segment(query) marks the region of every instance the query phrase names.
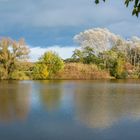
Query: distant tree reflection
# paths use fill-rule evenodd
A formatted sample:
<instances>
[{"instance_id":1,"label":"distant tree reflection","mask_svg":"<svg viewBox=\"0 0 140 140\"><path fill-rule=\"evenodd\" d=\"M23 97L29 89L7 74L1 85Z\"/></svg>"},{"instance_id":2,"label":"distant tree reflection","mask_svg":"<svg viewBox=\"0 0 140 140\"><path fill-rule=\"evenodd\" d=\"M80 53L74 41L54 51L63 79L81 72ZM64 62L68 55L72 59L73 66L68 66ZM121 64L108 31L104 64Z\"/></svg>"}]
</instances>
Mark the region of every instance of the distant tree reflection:
<instances>
[{"instance_id":1,"label":"distant tree reflection","mask_svg":"<svg viewBox=\"0 0 140 140\"><path fill-rule=\"evenodd\" d=\"M0 121L8 122L9 121L14 121L19 119L20 120L25 120L28 114L30 103L30 91L31 89L30 84L21 84L18 82L13 82L3 81L5 82L0 82Z\"/></svg>"},{"instance_id":2,"label":"distant tree reflection","mask_svg":"<svg viewBox=\"0 0 140 140\"><path fill-rule=\"evenodd\" d=\"M61 97L62 97L61 92L62 88L61 90L62 86L61 88L61 82L59 81L60 82L54 81L56 82L47 81L43 81L42 80L41 85L39 89L39 93L40 99L44 107L50 111L52 111L58 109L60 107Z\"/></svg>"},{"instance_id":3,"label":"distant tree reflection","mask_svg":"<svg viewBox=\"0 0 140 140\"><path fill-rule=\"evenodd\" d=\"M75 104L76 108L75 112L76 114L76 118L81 121L89 127L98 128L100 128L98 129L110 127L119 121L124 116L130 118L128 119L136 120L140 120L140 88L138 84L132 84L134 85L128 84L121 84L110 83L106 84L94 84L90 86L86 87L78 87L77 85L75 92L76 92L75 97Z\"/></svg>"}]
</instances>

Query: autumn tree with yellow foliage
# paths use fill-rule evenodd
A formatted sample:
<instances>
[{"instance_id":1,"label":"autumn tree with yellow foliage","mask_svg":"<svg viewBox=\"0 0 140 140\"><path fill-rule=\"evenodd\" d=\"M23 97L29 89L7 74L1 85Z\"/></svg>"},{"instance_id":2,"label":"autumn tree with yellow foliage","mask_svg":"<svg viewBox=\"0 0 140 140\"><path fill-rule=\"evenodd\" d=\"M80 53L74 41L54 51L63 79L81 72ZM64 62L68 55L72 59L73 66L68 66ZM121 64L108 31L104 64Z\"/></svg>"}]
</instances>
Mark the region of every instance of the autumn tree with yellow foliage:
<instances>
[{"instance_id":1,"label":"autumn tree with yellow foliage","mask_svg":"<svg viewBox=\"0 0 140 140\"><path fill-rule=\"evenodd\" d=\"M13 72L17 71L18 70L17 66L19 62L24 61L28 58L29 50L29 49L25 43L26 42L22 39L21 39L18 41L13 40L9 38L4 38L0 39L0 79L13 79L15 78L11 77Z\"/></svg>"},{"instance_id":2,"label":"autumn tree with yellow foliage","mask_svg":"<svg viewBox=\"0 0 140 140\"><path fill-rule=\"evenodd\" d=\"M35 65L33 69L33 75L32 73L33 79L49 79L55 74L59 71L63 69L64 67L64 63L62 59L54 52L50 51L49 51L45 53L44 54Z\"/></svg>"}]
</instances>

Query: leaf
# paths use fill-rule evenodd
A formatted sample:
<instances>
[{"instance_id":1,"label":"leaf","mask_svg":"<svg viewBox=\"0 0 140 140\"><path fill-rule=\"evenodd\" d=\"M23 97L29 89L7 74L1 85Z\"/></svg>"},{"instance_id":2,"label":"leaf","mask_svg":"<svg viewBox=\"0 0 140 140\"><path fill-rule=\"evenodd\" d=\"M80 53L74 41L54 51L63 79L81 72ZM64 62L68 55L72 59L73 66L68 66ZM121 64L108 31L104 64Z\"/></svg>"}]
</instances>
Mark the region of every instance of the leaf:
<instances>
[{"instance_id":1,"label":"leaf","mask_svg":"<svg viewBox=\"0 0 140 140\"><path fill-rule=\"evenodd\" d=\"M98 4L99 2L99 0L95 0L95 3Z\"/></svg>"}]
</instances>

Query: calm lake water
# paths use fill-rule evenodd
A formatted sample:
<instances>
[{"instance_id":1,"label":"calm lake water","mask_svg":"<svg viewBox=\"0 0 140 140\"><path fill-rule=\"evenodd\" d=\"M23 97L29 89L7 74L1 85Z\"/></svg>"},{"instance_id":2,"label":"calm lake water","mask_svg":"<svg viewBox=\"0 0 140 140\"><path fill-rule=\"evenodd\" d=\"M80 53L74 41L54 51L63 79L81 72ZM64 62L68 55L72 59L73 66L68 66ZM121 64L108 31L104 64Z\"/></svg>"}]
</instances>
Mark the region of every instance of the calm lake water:
<instances>
[{"instance_id":1,"label":"calm lake water","mask_svg":"<svg viewBox=\"0 0 140 140\"><path fill-rule=\"evenodd\" d=\"M113 80L111 81L1 81L0 84L0 140L133 140L140 140L140 81L136 80L131 80L127 81L123 80Z\"/></svg>"}]
</instances>

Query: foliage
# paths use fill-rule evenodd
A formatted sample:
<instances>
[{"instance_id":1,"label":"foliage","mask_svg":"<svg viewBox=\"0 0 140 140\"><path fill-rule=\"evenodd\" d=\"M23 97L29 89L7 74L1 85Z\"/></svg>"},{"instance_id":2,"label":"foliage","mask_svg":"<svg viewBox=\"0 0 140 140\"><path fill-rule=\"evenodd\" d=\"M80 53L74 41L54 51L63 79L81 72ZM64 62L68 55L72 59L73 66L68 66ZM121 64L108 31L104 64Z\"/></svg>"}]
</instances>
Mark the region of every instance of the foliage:
<instances>
[{"instance_id":1,"label":"foliage","mask_svg":"<svg viewBox=\"0 0 140 140\"><path fill-rule=\"evenodd\" d=\"M9 79L16 80L28 80L30 78L24 73L26 72L16 70L14 71L10 74Z\"/></svg>"},{"instance_id":2,"label":"foliage","mask_svg":"<svg viewBox=\"0 0 140 140\"><path fill-rule=\"evenodd\" d=\"M33 79L40 80L47 79L49 74L47 65L46 65L43 63L36 63L33 69L32 74Z\"/></svg>"},{"instance_id":3,"label":"foliage","mask_svg":"<svg viewBox=\"0 0 140 140\"><path fill-rule=\"evenodd\" d=\"M23 62L18 62L16 68L17 70L22 71L26 71L27 72L32 70L34 66L34 63L26 61L21 61Z\"/></svg>"},{"instance_id":4,"label":"foliage","mask_svg":"<svg viewBox=\"0 0 140 140\"><path fill-rule=\"evenodd\" d=\"M138 16L140 12L140 0L126 0L124 1L126 6L128 7L131 2L133 4L133 8L132 15L136 15L138 18ZM95 0L95 2L97 5L100 1L100 0ZM104 1L105 2L107 0L101 0Z\"/></svg>"},{"instance_id":5,"label":"foliage","mask_svg":"<svg viewBox=\"0 0 140 140\"><path fill-rule=\"evenodd\" d=\"M0 67L0 79L2 80L7 79L8 75L7 77L7 73L3 67Z\"/></svg>"},{"instance_id":6,"label":"foliage","mask_svg":"<svg viewBox=\"0 0 140 140\"><path fill-rule=\"evenodd\" d=\"M50 51L49 51L45 53L39 60L40 63L47 66L48 71L49 75L50 78L53 74L55 74L59 71L63 69L64 65L64 63L62 59L54 52Z\"/></svg>"},{"instance_id":7,"label":"foliage","mask_svg":"<svg viewBox=\"0 0 140 140\"><path fill-rule=\"evenodd\" d=\"M91 64L75 63L66 63L64 69L56 74L53 78L54 79L59 79L74 80L87 80L102 79L109 79L111 78L109 74L106 70L103 70L99 69L97 65L95 64Z\"/></svg>"},{"instance_id":8,"label":"foliage","mask_svg":"<svg viewBox=\"0 0 140 140\"><path fill-rule=\"evenodd\" d=\"M122 38L120 36L116 35L113 33L112 33L107 29L97 28L93 28L95 29L89 29L79 33L80 34L78 34L74 36L74 40L83 50L86 46L86 50L91 52L91 53L96 55L103 51L106 51L110 49L110 47L111 47L115 46L118 42L118 40L122 40ZM80 53L79 55L81 55Z\"/></svg>"},{"instance_id":9,"label":"foliage","mask_svg":"<svg viewBox=\"0 0 140 140\"><path fill-rule=\"evenodd\" d=\"M67 59L63 62L63 61L55 52L49 51L45 53L41 57L38 62L32 63L27 61L29 50L25 44L23 40L17 41L12 40L8 38L0 39L0 79L4 80L5 79L21 80L34 79L42 80L45 79L106 79L111 77L120 78L140 78L140 38L136 37L132 37L131 39L127 40L124 39L119 36L112 33L106 29L95 28L97 29L92 29L82 32L74 37L74 38L79 45L79 48L74 50L72 57ZM65 62L65 66L64 63Z\"/></svg>"},{"instance_id":10,"label":"foliage","mask_svg":"<svg viewBox=\"0 0 140 140\"><path fill-rule=\"evenodd\" d=\"M125 78L129 77L129 78L134 75L138 75L137 78L140 74L139 75L140 65L140 39L137 37L133 37L129 40L124 40L126 39L121 38L117 35L112 34L107 30L102 30L98 28L99 29L93 29L82 32L73 39L77 39L80 46L80 48L75 50L72 57L75 61L75 62L79 62L87 64L95 64L100 68L104 70L108 70L110 72L111 76L113 76L117 78ZM130 70L126 68L126 64L130 64L134 69ZM105 36L105 35L107 33L111 35ZM85 45L89 44L89 46L88 47Z\"/></svg>"},{"instance_id":11,"label":"foliage","mask_svg":"<svg viewBox=\"0 0 140 140\"><path fill-rule=\"evenodd\" d=\"M111 72L112 76L116 77L117 78L125 78L125 74L123 73L125 73L124 66L124 62L123 58L119 57L115 63L114 62L114 67L110 70L113 70Z\"/></svg>"},{"instance_id":12,"label":"foliage","mask_svg":"<svg viewBox=\"0 0 140 140\"><path fill-rule=\"evenodd\" d=\"M73 60L76 60L73 62L79 62L87 64L93 64L91 63L95 64L99 64L100 60L95 54L94 49L95 48L90 47L86 46L88 47L84 47L80 50L81 49L75 49L75 50L72 56Z\"/></svg>"},{"instance_id":13,"label":"foliage","mask_svg":"<svg viewBox=\"0 0 140 140\"><path fill-rule=\"evenodd\" d=\"M6 79L8 79L10 74L15 70L16 70L17 63L26 59L27 59L29 51L28 47L25 44L24 40L22 39L18 41L15 41L11 39L7 38L2 38L0 41L0 67L4 72L4 76L1 78Z\"/></svg>"}]
</instances>

